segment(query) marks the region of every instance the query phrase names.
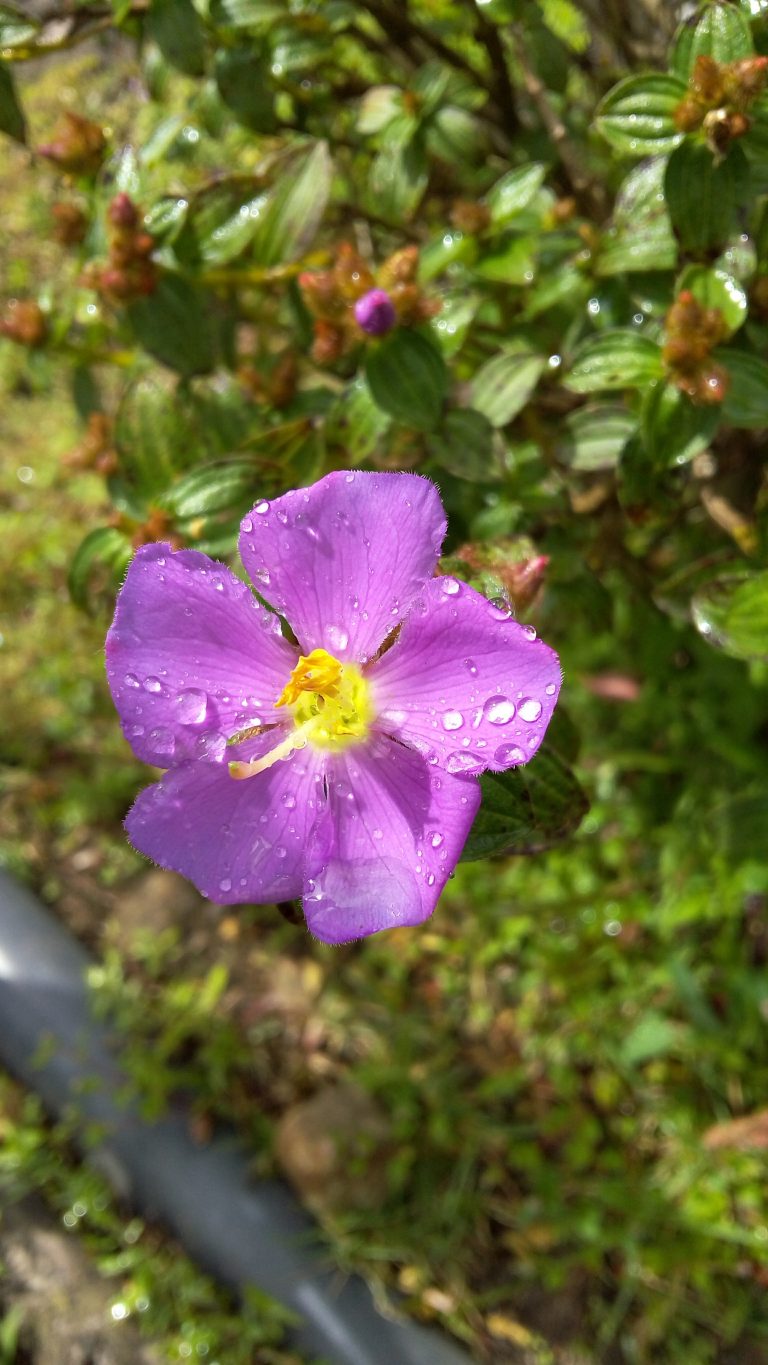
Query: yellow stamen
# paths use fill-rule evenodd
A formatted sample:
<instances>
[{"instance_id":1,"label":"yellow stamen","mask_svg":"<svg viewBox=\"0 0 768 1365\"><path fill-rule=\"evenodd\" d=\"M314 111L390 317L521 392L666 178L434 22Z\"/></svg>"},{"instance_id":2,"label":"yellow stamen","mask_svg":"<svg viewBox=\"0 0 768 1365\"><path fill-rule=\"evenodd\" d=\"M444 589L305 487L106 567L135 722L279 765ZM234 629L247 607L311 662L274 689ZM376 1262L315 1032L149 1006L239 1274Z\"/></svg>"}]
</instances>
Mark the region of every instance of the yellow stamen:
<instances>
[{"instance_id":1,"label":"yellow stamen","mask_svg":"<svg viewBox=\"0 0 768 1365\"><path fill-rule=\"evenodd\" d=\"M340 662L323 649L317 647L307 656L301 656L282 693L275 703L277 707L295 704L303 692L321 694L327 697L335 697L344 668Z\"/></svg>"},{"instance_id":2,"label":"yellow stamen","mask_svg":"<svg viewBox=\"0 0 768 1365\"><path fill-rule=\"evenodd\" d=\"M365 740L374 714L369 685L355 665L341 662L322 649L315 649L309 655L300 657L275 705L289 707L295 728L270 751L249 762L234 761L229 764L229 775L236 780L245 779L266 770L308 743L317 748L337 751Z\"/></svg>"}]
</instances>

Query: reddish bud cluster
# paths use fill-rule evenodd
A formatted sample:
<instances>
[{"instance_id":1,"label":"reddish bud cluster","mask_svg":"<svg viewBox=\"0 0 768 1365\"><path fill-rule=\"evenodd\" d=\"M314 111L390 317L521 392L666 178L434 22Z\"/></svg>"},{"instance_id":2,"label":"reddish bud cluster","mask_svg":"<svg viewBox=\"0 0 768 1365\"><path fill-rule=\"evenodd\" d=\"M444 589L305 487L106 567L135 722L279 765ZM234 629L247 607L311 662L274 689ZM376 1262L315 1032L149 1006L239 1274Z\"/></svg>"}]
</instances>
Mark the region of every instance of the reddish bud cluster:
<instances>
[{"instance_id":1,"label":"reddish bud cluster","mask_svg":"<svg viewBox=\"0 0 768 1365\"><path fill-rule=\"evenodd\" d=\"M85 433L81 444L62 458L64 466L75 471L92 470L106 476L116 472L118 465L118 458L113 442L113 425L111 420L104 412L96 411L89 415Z\"/></svg>"},{"instance_id":2,"label":"reddish bud cluster","mask_svg":"<svg viewBox=\"0 0 768 1365\"><path fill-rule=\"evenodd\" d=\"M516 612L524 612L534 604L543 587L550 556L537 553L531 542L524 538L514 538L504 538L490 545L473 542L466 543L456 551L457 557L465 562L475 574L490 573L499 581L507 594Z\"/></svg>"},{"instance_id":3,"label":"reddish bud cluster","mask_svg":"<svg viewBox=\"0 0 768 1365\"><path fill-rule=\"evenodd\" d=\"M263 367L249 362L240 365L237 372L238 379L253 399L279 409L286 407L295 396L298 372L297 357L293 351L285 351L267 374Z\"/></svg>"},{"instance_id":4,"label":"reddish bud cluster","mask_svg":"<svg viewBox=\"0 0 768 1365\"><path fill-rule=\"evenodd\" d=\"M696 60L689 84L689 91L677 107L674 115L675 123L680 131L688 133L703 129L708 143L714 152L723 154L733 140L743 136L752 127L748 112L754 101L764 89L768 72L768 57L751 57L728 63L719 63L709 56L700 55Z\"/></svg>"},{"instance_id":5,"label":"reddish bud cluster","mask_svg":"<svg viewBox=\"0 0 768 1365\"><path fill-rule=\"evenodd\" d=\"M40 348L48 338L48 321L45 313L34 300L13 298L7 301L4 313L0 321L0 334L21 345L33 348Z\"/></svg>"},{"instance_id":6,"label":"reddish bud cluster","mask_svg":"<svg viewBox=\"0 0 768 1365\"><path fill-rule=\"evenodd\" d=\"M155 240L141 228L142 213L126 193L119 193L111 203L107 212L108 222L109 254L106 265L90 264L83 273L82 282L112 303L123 303L153 293L157 285L157 270L151 258Z\"/></svg>"},{"instance_id":7,"label":"reddish bud cluster","mask_svg":"<svg viewBox=\"0 0 768 1365\"><path fill-rule=\"evenodd\" d=\"M168 543L174 550L182 548L184 543L182 538L171 530L173 523L172 519L166 511L156 508L151 508L145 521L138 522L121 513L115 513L110 519L109 524L124 532L129 538L134 549L138 549L143 545L161 541Z\"/></svg>"},{"instance_id":8,"label":"reddish bud cluster","mask_svg":"<svg viewBox=\"0 0 768 1365\"><path fill-rule=\"evenodd\" d=\"M727 327L719 309L703 307L689 290L683 290L676 298L666 317L666 340L661 354L670 378L675 385L693 401L702 404L722 403L728 389L729 377L725 368L712 359L711 352L727 335Z\"/></svg>"},{"instance_id":9,"label":"reddish bud cluster","mask_svg":"<svg viewBox=\"0 0 768 1365\"><path fill-rule=\"evenodd\" d=\"M425 297L416 279L418 267L418 247L404 247L392 254L375 274L351 244L343 242L338 248L333 266L329 270L301 273L299 280L305 303L315 319L312 356L318 364L331 364L354 349L366 333L355 315L355 304L373 290L385 291L391 301L396 325L414 325L426 320L440 310L440 304Z\"/></svg>"},{"instance_id":10,"label":"reddish bud cluster","mask_svg":"<svg viewBox=\"0 0 768 1365\"><path fill-rule=\"evenodd\" d=\"M53 232L54 239L64 246L72 246L80 244L84 239L87 230L88 222L87 215L79 205L71 201L61 201L53 204L52 209L52 216L54 221Z\"/></svg>"},{"instance_id":11,"label":"reddish bud cluster","mask_svg":"<svg viewBox=\"0 0 768 1365\"><path fill-rule=\"evenodd\" d=\"M106 137L100 126L71 111L64 111L57 122L52 141L37 148L38 153L52 162L62 171L75 175L93 175L100 168L106 149Z\"/></svg>"}]
</instances>

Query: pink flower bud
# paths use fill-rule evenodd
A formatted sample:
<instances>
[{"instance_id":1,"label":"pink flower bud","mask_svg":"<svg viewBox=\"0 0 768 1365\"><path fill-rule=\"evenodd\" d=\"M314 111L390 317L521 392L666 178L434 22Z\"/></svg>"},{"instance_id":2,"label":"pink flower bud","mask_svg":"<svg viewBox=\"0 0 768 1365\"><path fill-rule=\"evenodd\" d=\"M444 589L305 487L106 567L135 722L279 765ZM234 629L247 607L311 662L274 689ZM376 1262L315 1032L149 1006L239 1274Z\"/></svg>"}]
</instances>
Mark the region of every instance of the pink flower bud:
<instances>
[{"instance_id":1,"label":"pink flower bud","mask_svg":"<svg viewBox=\"0 0 768 1365\"><path fill-rule=\"evenodd\" d=\"M381 336L390 331L396 322L396 311L391 298L384 289L374 288L365 293L354 305L355 320L362 331L371 336Z\"/></svg>"}]
</instances>

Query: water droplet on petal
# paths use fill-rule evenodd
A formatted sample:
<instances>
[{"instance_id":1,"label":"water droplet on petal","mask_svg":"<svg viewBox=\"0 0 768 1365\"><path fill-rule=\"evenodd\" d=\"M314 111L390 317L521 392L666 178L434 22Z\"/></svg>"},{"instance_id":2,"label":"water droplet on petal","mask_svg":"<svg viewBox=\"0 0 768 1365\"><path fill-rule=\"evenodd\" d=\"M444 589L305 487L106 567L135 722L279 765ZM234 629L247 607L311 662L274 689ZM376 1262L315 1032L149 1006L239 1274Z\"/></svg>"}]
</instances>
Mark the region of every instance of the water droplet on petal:
<instances>
[{"instance_id":1,"label":"water droplet on petal","mask_svg":"<svg viewBox=\"0 0 768 1365\"><path fill-rule=\"evenodd\" d=\"M262 515L266 514L269 510L270 505L268 501L262 500L255 506L254 510L257 514Z\"/></svg>"},{"instance_id":2,"label":"water droplet on petal","mask_svg":"<svg viewBox=\"0 0 768 1365\"><path fill-rule=\"evenodd\" d=\"M226 893L230 891L232 887L232 883L231 879L227 878L223 878L219 883L219 888L222 892Z\"/></svg>"},{"instance_id":3,"label":"water droplet on petal","mask_svg":"<svg viewBox=\"0 0 768 1365\"><path fill-rule=\"evenodd\" d=\"M125 684L129 687L136 689L141 686L139 679L133 673L127 673L124 678Z\"/></svg>"},{"instance_id":4,"label":"water droplet on petal","mask_svg":"<svg viewBox=\"0 0 768 1365\"><path fill-rule=\"evenodd\" d=\"M446 761L446 768L449 773L467 773L481 770L484 765L480 759L470 753L458 751L449 755Z\"/></svg>"},{"instance_id":5,"label":"water droplet on petal","mask_svg":"<svg viewBox=\"0 0 768 1365\"><path fill-rule=\"evenodd\" d=\"M439 848L444 841L444 836L438 831L436 831L431 834L430 841L432 848Z\"/></svg>"},{"instance_id":6,"label":"water droplet on petal","mask_svg":"<svg viewBox=\"0 0 768 1365\"><path fill-rule=\"evenodd\" d=\"M189 689L178 694L175 700L179 722L185 725L193 725L202 723L206 719L208 699L204 691L196 689Z\"/></svg>"},{"instance_id":7,"label":"water droplet on petal","mask_svg":"<svg viewBox=\"0 0 768 1365\"><path fill-rule=\"evenodd\" d=\"M452 577L448 576L441 579L441 589L445 595L454 596L460 593L461 587L459 581Z\"/></svg>"},{"instance_id":8,"label":"water droplet on petal","mask_svg":"<svg viewBox=\"0 0 768 1365\"><path fill-rule=\"evenodd\" d=\"M223 757L226 750L226 740L223 734L217 733L211 733L198 736L195 746L196 755L204 760L218 761Z\"/></svg>"},{"instance_id":9,"label":"water droplet on petal","mask_svg":"<svg viewBox=\"0 0 768 1365\"><path fill-rule=\"evenodd\" d=\"M349 640L349 633L343 626L331 624L325 627L324 632L325 637L331 649L336 650L344 650L348 644Z\"/></svg>"},{"instance_id":10,"label":"water droplet on petal","mask_svg":"<svg viewBox=\"0 0 768 1365\"><path fill-rule=\"evenodd\" d=\"M494 619L501 620L509 619L512 614L512 609L510 604L503 597L498 597L490 601L490 608L491 614Z\"/></svg>"},{"instance_id":11,"label":"water droplet on petal","mask_svg":"<svg viewBox=\"0 0 768 1365\"><path fill-rule=\"evenodd\" d=\"M464 723L464 718L460 712L456 711L449 711L443 714L442 721L443 728L448 731L455 731L461 728Z\"/></svg>"},{"instance_id":12,"label":"water droplet on petal","mask_svg":"<svg viewBox=\"0 0 768 1365\"><path fill-rule=\"evenodd\" d=\"M281 798L281 803L286 809L291 810L295 809L296 805L296 799L294 795L290 793L285 793Z\"/></svg>"},{"instance_id":13,"label":"water droplet on petal","mask_svg":"<svg viewBox=\"0 0 768 1365\"><path fill-rule=\"evenodd\" d=\"M430 873L427 877L426 882L427 880L427 885L431 887L435 884L436 878L434 874Z\"/></svg>"},{"instance_id":14,"label":"water droplet on petal","mask_svg":"<svg viewBox=\"0 0 768 1365\"><path fill-rule=\"evenodd\" d=\"M278 859L284 859L287 855L287 849L281 845L277 845L274 850L275 854Z\"/></svg>"},{"instance_id":15,"label":"water droplet on petal","mask_svg":"<svg viewBox=\"0 0 768 1365\"><path fill-rule=\"evenodd\" d=\"M349 484L353 483L355 479L355 472L350 472L345 475L345 483Z\"/></svg>"},{"instance_id":16,"label":"water droplet on petal","mask_svg":"<svg viewBox=\"0 0 768 1365\"><path fill-rule=\"evenodd\" d=\"M546 685L545 692L547 696L554 696L556 691L556 683L551 683Z\"/></svg>"},{"instance_id":17,"label":"water droplet on petal","mask_svg":"<svg viewBox=\"0 0 768 1365\"><path fill-rule=\"evenodd\" d=\"M172 731L166 727L157 727L149 733L149 742L156 754L165 758L169 758L173 756L176 746L175 737Z\"/></svg>"},{"instance_id":18,"label":"water droplet on petal","mask_svg":"<svg viewBox=\"0 0 768 1365\"><path fill-rule=\"evenodd\" d=\"M503 725L508 723L514 718L516 711L514 703L503 695L496 695L487 699L483 708L483 717L493 725Z\"/></svg>"},{"instance_id":19,"label":"water droplet on petal","mask_svg":"<svg viewBox=\"0 0 768 1365\"><path fill-rule=\"evenodd\" d=\"M155 694L161 693L163 689L160 679L154 676L148 676L144 682L144 689L148 692Z\"/></svg>"},{"instance_id":20,"label":"water droplet on petal","mask_svg":"<svg viewBox=\"0 0 768 1365\"><path fill-rule=\"evenodd\" d=\"M373 839L378 841L383 838L383 831L379 828L375 828L372 832Z\"/></svg>"},{"instance_id":21,"label":"water droplet on petal","mask_svg":"<svg viewBox=\"0 0 768 1365\"><path fill-rule=\"evenodd\" d=\"M264 568L259 568L254 572L254 576L257 582L265 586L269 585L271 580L269 571Z\"/></svg>"},{"instance_id":22,"label":"water droplet on petal","mask_svg":"<svg viewBox=\"0 0 768 1365\"><path fill-rule=\"evenodd\" d=\"M246 533L250 533L253 529L253 523L251 518L249 516L243 520L242 525L242 530Z\"/></svg>"},{"instance_id":23,"label":"water droplet on petal","mask_svg":"<svg viewBox=\"0 0 768 1365\"><path fill-rule=\"evenodd\" d=\"M525 625L523 628L523 633L529 641L534 641L537 637L537 633L535 627L531 625Z\"/></svg>"},{"instance_id":24,"label":"water droplet on petal","mask_svg":"<svg viewBox=\"0 0 768 1365\"><path fill-rule=\"evenodd\" d=\"M138 737L142 736L145 732L145 726L137 724L131 727L130 733L132 737Z\"/></svg>"},{"instance_id":25,"label":"water droplet on petal","mask_svg":"<svg viewBox=\"0 0 768 1365\"><path fill-rule=\"evenodd\" d=\"M502 765L509 765L521 763L525 761L525 755L520 747L513 745L503 745L495 750L494 757L494 761Z\"/></svg>"},{"instance_id":26,"label":"water droplet on petal","mask_svg":"<svg viewBox=\"0 0 768 1365\"><path fill-rule=\"evenodd\" d=\"M478 672L478 668L472 659L466 658L463 662L471 676L477 676Z\"/></svg>"},{"instance_id":27,"label":"water droplet on petal","mask_svg":"<svg viewBox=\"0 0 768 1365\"><path fill-rule=\"evenodd\" d=\"M542 711L542 705L538 700L530 698L525 698L520 704L518 708L519 715L521 719L528 723L533 723L540 718Z\"/></svg>"}]
</instances>

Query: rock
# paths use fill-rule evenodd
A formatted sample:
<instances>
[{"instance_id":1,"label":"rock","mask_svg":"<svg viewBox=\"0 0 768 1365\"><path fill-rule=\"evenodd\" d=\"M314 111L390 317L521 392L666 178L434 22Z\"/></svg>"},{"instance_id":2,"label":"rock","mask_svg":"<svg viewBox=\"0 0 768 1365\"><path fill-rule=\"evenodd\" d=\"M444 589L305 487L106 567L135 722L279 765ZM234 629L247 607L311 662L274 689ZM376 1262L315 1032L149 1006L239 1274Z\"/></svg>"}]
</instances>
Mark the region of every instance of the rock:
<instances>
[{"instance_id":1,"label":"rock","mask_svg":"<svg viewBox=\"0 0 768 1365\"><path fill-rule=\"evenodd\" d=\"M283 1171L304 1202L318 1214L331 1214L352 1208L368 1209L380 1206L387 1192L386 1161L391 1135L386 1117L367 1094L349 1082L327 1086L310 1099L294 1105L285 1112L278 1125L275 1147L277 1159Z\"/></svg>"}]
</instances>

